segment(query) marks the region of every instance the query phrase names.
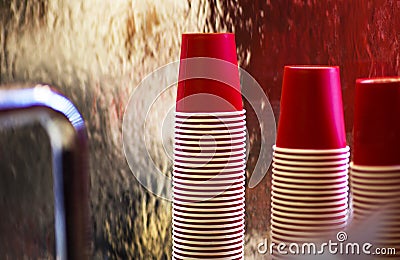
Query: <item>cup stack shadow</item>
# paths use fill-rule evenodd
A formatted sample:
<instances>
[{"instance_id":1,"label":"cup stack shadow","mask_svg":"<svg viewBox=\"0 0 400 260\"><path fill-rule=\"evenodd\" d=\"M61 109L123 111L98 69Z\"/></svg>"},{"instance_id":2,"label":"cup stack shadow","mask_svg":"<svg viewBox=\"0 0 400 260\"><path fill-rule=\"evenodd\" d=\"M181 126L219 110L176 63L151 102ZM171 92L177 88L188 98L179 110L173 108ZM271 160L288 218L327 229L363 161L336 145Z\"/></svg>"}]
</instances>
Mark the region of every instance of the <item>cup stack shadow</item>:
<instances>
[{"instance_id":1,"label":"cup stack shadow","mask_svg":"<svg viewBox=\"0 0 400 260\"><path fill-rule=\"evenodd\" d=\"M400 152L400 77L388 77L385 78L358 79L356 83L355 108L353 135L353 155L350 174L353 211L353 220L356 224L361 222L375 213L382 214L379 224L376 244L382 247L394 248L400 253Z\"/></svg>"},{"instance_id":2,"label":"cup stack shadow","mask_svg":"<svg viewBox=\"0 0 400 260\"><path fill-rule=\"evenodd\" d=\"M234 35L222 33L220 34L183 34L182 39L181 58L175 119L174 160L173 175L173 221L172 225L173 239L173 259L244 259L244 233L245 199L246 131L245 112L242 105Z\"/></svg>"},{"instance_id":3,"label":"cup stack shadow","mask_svg":"<svg viewBox=\"0 0 400 260\"><path fill-rule=\"evenodd\" d=\"M302 243L318 241L324 238L334 235L346 227L348 215L348 184L349 148L346 143L339 68L328 66L285 66L284 71L280 113L276 143L273 156L271 235L272 242L276 244L283 243ZM272 257L279 260L284 257L276 253Z\"/></svg>"}]
</instances>

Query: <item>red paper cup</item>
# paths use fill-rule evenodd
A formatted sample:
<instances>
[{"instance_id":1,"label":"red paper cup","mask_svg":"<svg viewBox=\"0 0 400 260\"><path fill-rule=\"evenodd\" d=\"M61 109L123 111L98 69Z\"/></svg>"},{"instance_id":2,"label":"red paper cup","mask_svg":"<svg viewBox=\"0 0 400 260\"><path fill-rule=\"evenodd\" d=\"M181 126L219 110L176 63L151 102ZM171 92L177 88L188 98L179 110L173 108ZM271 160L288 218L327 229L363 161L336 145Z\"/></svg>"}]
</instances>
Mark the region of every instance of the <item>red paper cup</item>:
<instances>
[{"instance_id":1,"label":"red paper cup","mask_svg":"<svg viewBox=\"0 0 400 260\"><path fill-rule=\"evenodd\" d=\"M312 216L317 216L331 214L335 214L345 212L347 212L348 206L348 204L346 203L339 206L335 206L332 208L331 206L313 207L312 205L307 207L292 206L284 205L275 202L271 202L271 208L283 212L289 212L299 214L304 214L309 215L311 212Z\"/></svg>"},{"instance_id":2,"label":"red paper cup","mask_svg":"<svg viewBox=\"0 0 400 260\"><path fill-rule=\"evenodd\" d=\"M303 172L299 172L281 171L277 169L272 169L273 176L295 183L308 183L312 182L316 184L334 183L343 182L348 180L348 170L341 171L325 172L308 172L310 173Z\"/></svg>"},{"instance_id":3,"label":"red paper cup","mask_svg":"<svg viewBox=\"0 0 400 260\"><path fill-rule=\"evenodd\" d=\"M205 113L202 117L201 115L203 114L195 113L189 113L181 115L181 116L177 113L176 112L175 119L175 123L178 124L192 125L201 124L227 124L241 122L243 121L247 118L244 114L244 109L241 113L235 116L234 115L226 117L222 116L224 114L220 113L215 114Z\"/></svg>"},{"instance_id":4,"label":"red paper cup","mask_svg":"<svg viewBox=\"0 0 400 260\"><path fill-rule=\"evenodd\" d=\"M182 34L182 40L177 97L176 112L218 112L241 111L243 108L240 87L239 71L237 65L237 57L236 50L235 35L231 33L197 33L193 34Z\"/></svg>"},{"instance_id":5,"label":"red paper cup","mask_svg":"<svg viewBox=\"0 0 400 260\"><path fill-rule=\"evenodd\" d=\"M209 197L190 196L174 192L173 197L175 199L178 201L178 200L182 200L190 202L203 202L201 201L210 202L221 202L228 201L239 200L245 197L245 196L244 192L235 194L228 196L215 196L211 198Z\"/></svg>"},{"instance_id":6,"label":"red paper cup","mask_svg":"<svg viewBox=\"0 0 400 260\"><path fill-rule=\"evenodd\" d=\"M244 217L238 217L240 218L236 218L217 220L205 220L208 222L204 222L204 220L197 220L196 222L186 221L182 221L180 218L179 220L175 218L173 220L173 225L178 226L189 228L195 228L203 230L217 229L230 228L240 226L244 224Z\"/></svg>"},{"instance_id":7,"label":"red paper cup","mask_svg":"<svg viewBox=\"0 0 400 260\"><path fill-rule=\"evenodd\" d=\"M179 243L185 244L200 245L207 245L211 244L218 245L222 245L232 243L242 242L244 240L244 236L242 235L238 235L232 238L228 238L222 239L221 238L217 239L210 237L209 237L205 239L194 238L188 238L183 236L179 236L181 235L176 233L173 236L174 240Z\"/></svg>"},{"instance_id":8,"label":"red paper cup","mask_svg":"<svg viewBox=\"0 0 400 260\"><path fill-rule=\"evenodd\" d=\"M278 164L283 165L292 166L296 166L307 167L305 166L312 167L318 167L335 166L339 165L348 164L349 162L349 158L338 160L324 160L326 161L320 160L311 161L313 160L306 161L298 160L289 159L291 160L276 158L278 157L273 157L273 161Z\"/></svg>"},{"instance_id":9,"label":"red paper cup","mask_svg":"<svg viewBox=\"0 0 400 260\"><path fill-rule=\"evenodd\" d=\"M224 112L214 112L216 111L208 112L184 112L176 111L175 114L175 121L182 121L182 119L185 123L187 120L192 121L192 119L198 122L200 122L196 120L198 119L201 121L207 120L205 121L211 120L214 122L222 122L236 120L241 117L245 116L246 110L244 109L239 111L239 110Z\"/></svg>"},{"instance_id":10,"label":"red paper cup","mask_svg":"<svg viewBox=\"0 0 400 260\"><path fill-rule=\"evenodd\" d=\"M200 190L213 190L217 188L225 189L238 185L244 185L245 178L243 174L241 177L231 178L228 180L225 179L221 180L209 179L211 180L191 180L179 178L174 178L173 183L173 185L183 187L194 188Z\"/></svg>"},{"instance_id":11,"label":"red paper cup","mask_svg":"<svg viewBox=\"0 0 400 260\"><path fill-rule=\"evenodd\" d=\"M338 208L343 206L348 205L348 200L346 196L346 198L342 198L334 199L330 201L311 201L313 202L308 201L294 200L283 199L278 196L272 196L271 198L272 202L288 207L295 208L295 207L300 208L321 208L338 209Z\"/></svg>"},{"instance_id":12,"label":"red paper cup","mask_svg":"<svg viewBox=\"0 0 400 260\"><path fill-rule=\"evenodd\" d=\"M297 223L295 224L289 224L284 222L276 221L273 218L271 221L271 225L274 226L284 228L290 230L298 230L318 232L325 231L331 231L342 228L346 227L347 221L348 220L344 220L341 222L333 224L331 223L325 224L321 224L315 223L315 225L309 225Z\"/></svg>"},{"instance_id":13,"label":"red paper cup","mask_svg":"<svg viewBox=\"0 0 400 260\"><path fill-rule=\"evenodd\" d=\"M340 79L339 68L327 66L285 66L284 71L279 122L276 141L277 147L300 149L337 149L346 147L346 140Z\"/></svg>"},{"instance_id":14,"label":"red paper cup","mask_svg":"<svg viewBox=\"0 0 400 260\"><path fill-rule=\"evenodd\" d=\"M320 194L330 194L338 190L338 189L342 189L348 187L348 182L345 182L337 184L313 184L315 183L307 184L291 183L282 181L279 179L273 177L272 182L273 187L277 188L278 189L286 189L292 192L297 192L295 191L302 192L312 192L316 193L317 192Z\"/></svg>"},{"instance_id":15,"label":"red paper cup","mask_svg":"<svg viewBox=\"0 0 400 260\"><path fill-rule=\"evenodd\" d=\"M213 190L201 190L194 188L187 188L183 187L173 186L173 192L181 194L181 195L196 196L203 198L214 198L212 197L223 195L223 194L228 195L236 194L244 191L245 189L244 184L232 186L228 188L220 188Z\"/></svg>"},{"instance_id":16,"label":"red paper cup","mask_svg":"<svg viewBox=\"0 0 400 260\"><path fill-rule=\"evenodd\" d=\"M347 197L349 188L347 187L340 189L334 189L329 191L323 192L322 192L318 190L297 190L291 189L279 188L275 186L272 186L272 194L276 197L277 197L290 200L307 200L318 201L322 200L325 201L342 197Z\"/></svg>"},{"instance_id":17,"label":"red paper cup","mask_svg":"<svg viewBox=\"0 0 400 260\"><path fill-rule=\"evenodd\" d=\"M198 234L190 232L188 233L183 231L183 232L176 230L172 229L172 235L174 236L178 236L183 238L190 239L194 241L200 241L209 240L207 241L214 240L226 240L233 239L239 236L244 238L244 233L245 233L244 229L239 232L234 232L223 234L214 234L211 232L202 234Z\"/></svg>"},{"instance_id":18,"label":"red paper cup","mask_svg":"<svg viewBox=\"0 0 400 260\"><path fill-rule=\"evenodd\" d=\"M194 258L197 257L192 255L179 254L173 251L172 254L172 259L175 260L182 260L190 258ZM225 259L226 257L230 257L233 260L240 260L244 259L244 254L242 251L241 253L229 255L222 259ZM209 256L206 258L211 259L221 259L219 256L215 256L211 257ZM203 256L197 256L199 258L200 257L200 259L205 257Z\"/></svg>"},{"instance_id":19,"label":"red paper cup","mask_svg":"<svg viewBox=\"0 0 400 260\"><path fill-rule=\"evenodd\" d=\"M322 206L331 204L332 205L337 205L342 204L345 199L347 201L348 196L348 192L344 192L340 191L337 194L328 196L318 196L294 195L285 193L277 192L276 193L273 189L271 193L272 195L272 200L282 204L289 205L295 205L300 206L304 204L304 203L308 203L309 205Z\"/></svg>"},{"instance_id":20,"label":"red paper cup","mask_svg":"<svg viewBox=\"0 0 400 260\"><path fill-rule=\"evenodd\" d=\"M182 258L180 259L212 259L218 257L218 259L237 259L237 256L242 255L244 250L243 245L238 245L238 247L230 249L213 251L203 251L187 250L183 250L174 246L173 247L173 255L176 254L180 255Z\"/></svg>"},{"instance_id":21,"label":"red paper cup","mask_svg":"<svg viewBox=\"0 0 400 260\"><path fill-rule=\"evenodd\" d=\"M230 198L226 197L228 201L229 200L235 195L240 193L241 191L240 190L232 191L224 191L217 193L211 194L206 192L198 193L200 192L194 193L186 193L176 189L174 191L174 198L178 196L183 197L191 197L195 200L192 201L197 201L194 199L198 198L197 202L201 202L214 201L218 199L216 198L226 198L224 197L220 197L223 193L224 195L225 196L233 196ZM241 208L235 206L235 209L231 209L233 210L237 210ZM178 209L180 210L187 211L187 209L183 208ZM240 196L241 199L244 196ZM243 189L244 191L244 187L242 187ZM226 210L224 211L228 211L230 210Z\"/></svg>"},{"instance_id":22,"label":"red paper cup","mask_svg":"<svg viewBox=\"0 0 400 260\"><path fill-rule=\"evenodd\" d=\"M213 151L226 150L239 149L243 149L246 147L246 143L243 141L238 140L240 141L238 142L234 142L226 144L225 143L221 144L202 144L198 145L192 144L187 144L180 142L175 142L175 146L176 150L197 151Z\"/></svg>"},{"instance_id":23,"label":"red paper cup","mask_svg":"<svg viewBox=\"0 0 400 260\"><path fill-rule=\"evenodd\" d=\"M224 212L223 213L215 212L209 213L211 212L194 212L182 210L173 209L173 214L178 214L181 216L189 217L204 218L214 217L225 218L233 216L240 214L244 214L246 212L245 211L244 207L239 210ZM191 236L193 236L193 234L188 235ZM242 232L244 233L244 229Z\"/></svg>"},{"instance_id":24,"label":"red paper cup","mask_svg":"<svg viewBox=\"0 0 400 260\"><path fill-rule=\"evenodd\" d=\"M244 157L240 158L241 157L235 158L230 158L224 161L220 160L216 161L209 160L205 160L199 161L201 160L192 161L189 159L185 160L179 157L175 157L174 161L175 165L194 167L217 167L236 166L241 165L246 163L246 161Z\"/></svg>"},{"instance_id":25,"label":"red paper cup","mask_svg":"<svg viewBox=\"0 0 400 260\"><path fill-rule=\"evenodd\" d=\"M283 170L281 171L298 172L325 172L342 171L346 171L349 167L349 165L347 164L340 165L336 166L328 167L311 167L289 166L282 165L274 162L273 163L272 165L274 169Z\"/></svg>"},{"instance_id":26,"label":"red paper cup","mask_svg":"<svg viewBox=\"0 0 400 260\"><path fill-rule=\"evenodd\" d=\"M353 161L355 165L368 165L373 166L396 165L400 165L400 77L395 77L391 78L386 78L358 79L356 85L354 119L353 138Z\"/></svg>"},{"instance_id":27,"label":"red paper cup","mask_svg":"<svg viewBox=\"0 0 400 260\"><path fill-rule=\"evenodd\" d=\"M336 160L340 160L345 159L350 157L350 152L346 152L341 154L333 155L300 155L288 154L277 152L276 151L273 153L273 157L278 159L289 160L300 161L304 161L306 162L311 160L312 161L317 161Z\"/></svg>"},{"instance_id":28,"label":"red paper cup","mask_svg":"<svg viewBox=\"0 0 400 260\"><path fill-rule=\"evenodd\" d=\"M224 226L223 225L217 228L218 227L206 227L208 226L202 227L204 226L196 227L191 227L181 226L173 221L172 226L173 230L175 230L179 232L190 232L193 234L197 233L205 235L206 234L212 234L219 235L237 233L235 234L240 234L244 227L244 221L241 222L236 224Z\"/></svg>"},{"instance_id":29,"label":"red paper cup","mask_svg":"<svg viewBox=\"0 0 400 260\"><path fill-rule=\"evenodd\" d=\"M229 220L231 221L244 219L245 213L233 214L229 216L220 217L216 216L212 213L202 214L204 216L198 217L193 217L181 214L179 212L173 211L173 216L176 217L176 221L190 222L203 223L209 223L213 221L225 221L225 222Z\"/></svg>"},{"instance_id":30,"label":"red paper cup","mask_svg":"<svg viewBox=\"0 0 400 260\"><path fill-rule=\"evenodd\" d=\"M400 173L393 175L392 174L384 176L378 176L380 175L375 173L371 174L372 173L366 174L361 173L357 174L354 174L354 172L351 172L351 180L365 185L381 185L379 186L394 185L400 188Z\"/></svg>"},{"instance_id":31,"label":"red paper cup","mask_svg":"<svg viewBox=\"0 0 400 260\"><path fill-rule=\"evenodd\" d=\"M292 216L284 213L281 213L273 211L270 217L276 221L279 221L283 223L293 224L308 225L327 225L331 224L333 225L347 221L347 216L346 212L338 216L334 217L322 217L311 219L303 216L307 214L300 214L299 216L295 217ZM307 215L312 217L312 214Z\"/></svg>"}]
</instances>

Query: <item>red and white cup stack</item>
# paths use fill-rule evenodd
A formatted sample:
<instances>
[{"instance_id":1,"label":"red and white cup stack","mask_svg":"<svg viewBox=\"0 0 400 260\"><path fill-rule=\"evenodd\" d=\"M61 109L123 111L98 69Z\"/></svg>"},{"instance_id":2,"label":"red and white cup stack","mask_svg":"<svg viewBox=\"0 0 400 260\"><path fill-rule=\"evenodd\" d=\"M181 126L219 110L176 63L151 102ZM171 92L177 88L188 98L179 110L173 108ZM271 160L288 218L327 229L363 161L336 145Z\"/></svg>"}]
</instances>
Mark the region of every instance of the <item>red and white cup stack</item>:
<instances>
[{"instance_id":1,"label":"red and white cup stack","mask_svg":"<svg viewBox=\"0 0 400 260\"><path fill-rule=\"evenodd\" d=\"M271 236L272 240L275 244L284 243L302 243L315 241L333 235L346 227L348 215L348 184L349 148L346 143L339 68L328 66L285 66L284 71L280 113L276 143L273 156ZM283 257L275 253L274 258Z\"/></svg>"},{"instance_id":2,"label":"red and white cup stack","mask_svg":"<svg viewBox=\"0 0 400 260\"><path fill-rule=\"evenodd\" d=\"M245 198L246 132L245 113L243 109L240 88L240 84L237 64L234 34L219 33L221 34L183 34L175 122L174 158L173 179L173 215L172 219L173 259L244 259L244 234ZM229 74L230 82L216 80L215 76L222 78ZM203 57L213 58L212 62ZM209 70L212 75L207 74ZM222 75L215 74L216 71Z\"/></svg>"},{"instance_id":3,"label":"red and white cup stack","mask_svg":"<svg viewBox=\"0 0 400 260\"><path fill-rule=\"evenodd\" d=\"M351 188L353 211L353 221L357 223L366 219L376 213L382 214L378 224L378 241L374 241L381 246L396 248L400 253L400 77L386 77L384 78L374 78L358 79L356 83L353 140L353 154L351 166Z\"/></svg>"}]
</instances>

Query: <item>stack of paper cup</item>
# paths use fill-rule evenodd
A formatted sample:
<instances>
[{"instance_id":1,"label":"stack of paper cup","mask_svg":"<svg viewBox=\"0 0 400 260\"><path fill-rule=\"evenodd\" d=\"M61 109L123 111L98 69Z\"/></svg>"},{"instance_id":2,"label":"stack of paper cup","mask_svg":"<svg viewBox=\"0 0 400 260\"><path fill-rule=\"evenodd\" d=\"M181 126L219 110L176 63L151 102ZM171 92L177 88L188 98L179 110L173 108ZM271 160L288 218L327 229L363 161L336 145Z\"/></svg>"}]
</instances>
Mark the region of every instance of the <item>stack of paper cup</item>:
<instances>
[{"instance_id":1,"label":"stack of paper cup","mask_svg":"<svg viewBox=\"0 0 400 260\"><path fill-rule=\"evenodd\" d=\"M243 259L244 255L245 176L246 154L246 134L245 113L242 106L239 79L236 58L236 49L233 34L184 34L182 38L182 50L175 123L173 187L173 259ZM236 79L233 85L207 78L198 79L193 71L199 67L203 74L205 69L212 71L223 71L230 66L230 78ZM189 63L183 59L195 57L210 57L221 59L231 65L225 66L212 63L205 67L204 60L200 60L200 67L194 59ZM189 73L193 79L186 78Z\"/></svg>"},{"instance_id":2,"label":"stack of paper cup","mask_svg":"<svg viewBox=\"0 0 400 260\"><path fill-rule=\"evenodd\" d=\"M346 227L348 215L348 182L349 148L346 143L340 84L339 71L338 67L304 66L285 66L281 103L281 111L279 120L276 146L274 146L272 186L272 200L271 233L272 240L275 244L292 242L301 243L314 241L332 235ZM274 258L280 258L277 253Z\"/></svg>"},{"instance_id":3,"label":"stack of paper cup","mask_svg":"<svg viewBox=\"0 0 400 260\"><path fill-rule=\"evenodd\" d=\"M355 108L353 135L354 146L353 160L351 164L351 180L353 211L353 218L356 223L365 220L373 214L378 212L382 214L380 223L374 223L379 226L377 235L378 239L377 243L383 247L393 247L400 251L400 78L391 78L358 79L356 85Z\"/></svg>"}]
</instances>

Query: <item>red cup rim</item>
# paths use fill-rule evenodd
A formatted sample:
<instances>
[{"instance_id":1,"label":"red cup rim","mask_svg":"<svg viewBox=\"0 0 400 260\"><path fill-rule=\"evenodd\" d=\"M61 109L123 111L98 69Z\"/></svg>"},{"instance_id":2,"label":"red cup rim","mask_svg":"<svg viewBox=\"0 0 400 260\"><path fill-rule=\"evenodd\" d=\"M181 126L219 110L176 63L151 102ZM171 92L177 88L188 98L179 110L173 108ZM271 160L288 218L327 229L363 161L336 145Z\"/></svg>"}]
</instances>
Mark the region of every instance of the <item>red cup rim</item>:
<instances>
[{"instance_id":1,"label":"red cup rim","mask_svg":"<svg viewBox=\"0 0 400 260\"><path fill-rule=\"evenodd\" d=\"M188 36L195 36L202 37L206 35L210 36L215 35L234 35L234 33L226 32L211 32L207 33L195 32L186 32L181 34L186 36L190 35Z\"/></svg>"},{"instance_id":2,"label":"red cup rim","mask_svg":"<svg viewBox=\"0 0 400 260\"><path fill-rule=\"evenodd\" d=\"M187 258L191 258L199 256L203 257L213 255L213 256L230 257L234 255L237 256L235 255L241 254L242 251L243 253L243 245L238 245L238 247L236 248L228 249L224 250L208 251L200 251L196 250L185 251L179 248L177 248L173 246L173 254L183 255L182 256L182 257Z\"/></svg>"},{"instance_id":3,"label":"red cup rim","mask_svg":"<svg viewBox=\"0 0 400 260\"><path fill-rule=\"evenodd\" d=\"M384 173L388 173L393 172L400 171L400 165L360 165L354 163L354 162L350 162L350 167L352 170L364 172L369 172Z\"/></svg>"},{"instance_id":4,"label":"red cup rim","mask_svg":"<svg viewBox=\"0 0 400 260\"><path fill-rule=\"evenodd\" d=\"M182 231L173 229L172 232L173 235L178 234L179 236L183 236L193 238L203 239L208 239L210 238L210 234L198 234L191 232ZM245 232L245 230L243 229L239 231L227 232L225 234L217 235L212 235L213 238L220 239L230 238L240 236L244 236Z\"/></svg>"},{"instance_id":5,"label":"red cup rim","mask_svg":"<svg viewBox=\"0 0 400 260\"><path fill-rule=\"evenodd\" d=\"M315 208L315 207L319 208L323 208L330 207L328 208L336 207L340 207L344 205L348 205L348 199L346 198L337 199L332 201L326 202L327 201L317 202L313 202L311 205L310 201L297 201L282 199L278 197L274 196L272 196L271 201L280 205L284 205L290 207L295 206L299 208Z\"/></svg>"},{"instance_id":6,"label":"red cup rim","mask_svg":"<svg viewBox=\"0 0 400 260\"><path fill-rule=\"evenodd\" d=\"M174 233L172 236L173 238L177 238L179 240L184 241L184 243L191 243L192 240L194 242L191 244L203 244L204 242L209 243L209 240L210 238L203 239L199 238L201 239L192 238L188 239L188 237L184 237L180 234L178 233ZM242 239L244 239L244 235L239 234L232 238L213 238L213 241L215 241L217 245L218 244L223 244L228 242L228 244L230 240L236 241Z\"/></svg>"},{"instance_id":7,"label":"red cup rim","mask_svg":"<svg viewBox=\"0 0 400 260\"><path fill-rule=\"evenodd\" d=\"M240 109L242 110L232 111L222 111L202 112L191 112L179 111L175 111L175 116L181 118L181 119L192 118L200 118L205 117L206 119L210 117L213 119L217 118L218 119L222 121L225 119L231 120L232 119L236 119L241 116L245 115L246 111L246 109Z\"/></svg>"},{"instance_id":8,"label":"red cup rim","mask_svg":"<svg viewBox=\"0 0 400 260\"><path fill-rule=\"evenodd\" d=\"M384 77L366 78L358 78L356 81L357 84L364 84L369 85L372 83L384 84L385 83L400 83L400 77L396 76L391 76L393 77Z\"/></svg>"},{"instance_id":9,"label":"red cup rim","mask_svg":"<svg viewBox=\"0 0 400 260\"><path fill-rule=\"evenodd\" d=\"M273 147L274 152L282 153L283 154L293 155L308 156L306 155L314 156L318 156L337 155L341 155L346 153L350 151L350 147L348 146L343 147L339 148L327 149L310 149L296 148L292 148L280 147L275 144Z\"/></svg>"},{"instance_id":10,"label":"red cup rim","mask_svg":"<svg viewBox=\"0 0 400 260\"><path fill-rule=\"evenodd\" d=\"M314 70L327 69L331 70L335 70L339 69L339 66L323 65L309 65L306 64L302 65L288 65L284 66L285 68L292 69L297 70L295 69L300 69L304 71L305 69Z\"/></svg>"},{"instance_id":11,"label":"red cup rim","mask_svg":"<svg viewBox=\"0 0 400 260\"><path fill-rule=\"evenodd\" d=\"M280 211L294 213L298 214L305 213L307 214L312 213L316 215L333 214L341 212L347 212L348 208L348 204L346 203L342 205L336 206L332 208L331 206L319 206L299 207L292 207L287 205L281 204L277 202L271 201L271 209L275 208Z\"/></svg>"},{"instance_id":12,"label":"red cup rim","mask_svg":"<svg viewBox=\"0 0 400 260\"><path fill-rule=\"evenodd\" d=\"M271 222L272 225L280 227L291 230L303 230L319 232L321 231L332 230L332 231L339 228L345 227L347 224L347 220L342 222L343 223L336 223L335 225L329 224L323 225L319 225L317 224L313 226L314 225L300 225L292 224L288 225L287 223L283 223L279 221L276 221L272 219Z\"/></svg>"}]
</instances>

